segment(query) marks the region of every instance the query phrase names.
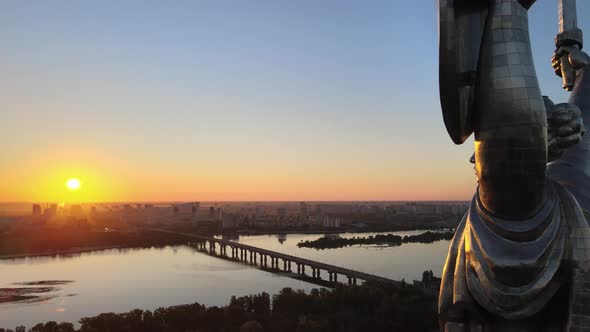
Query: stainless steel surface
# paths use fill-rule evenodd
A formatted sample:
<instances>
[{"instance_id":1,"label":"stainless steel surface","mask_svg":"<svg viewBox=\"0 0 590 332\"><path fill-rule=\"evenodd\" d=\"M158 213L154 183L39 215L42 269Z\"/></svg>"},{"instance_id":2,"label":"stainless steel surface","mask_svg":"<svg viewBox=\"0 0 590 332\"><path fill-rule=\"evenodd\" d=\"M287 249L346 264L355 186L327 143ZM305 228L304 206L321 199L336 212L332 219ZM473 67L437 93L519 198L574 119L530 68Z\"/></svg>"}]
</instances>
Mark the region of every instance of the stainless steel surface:
<instances>
[{"instance_id":1,"label":"stainless steel surface","mask_svg":"<svg viewBox=\"0 0 590 332\"><path fill-rule=\"evenodd\" d=\"M562 72L562 57L578 72L570 104L556 104L542 98L532 58L528 29L528 10L534 0L441 1L439 14L454 14L441 18L440 84L441 102L447 130L456 143L462 143L471 129L475 134L475 162L479 185L469 210L459 226L451 243L443 272L439 301L439 315L441 331L523 331L575 331L590 330L590 284L585 276L590 276L590 228L583 211L590 209L590 153L590 138L585 137L581 145L568 149L580 141L584 130L578 105L590 123L590 78L585 78L584 70L590 61L580 50L581 33L566 31L556 38L558 48L552 64L557 74ZM460 54L468 54L478 63L461 88L468 87L469 94L464 99L455 84L463 72L459 69L467 57ZM462 34L457 18L462 9L469 13L471 33ZM569 12L573 3L564 1L564 28L576 25ZM453 63L450 45L458 45ZM465 114L470 121L465 125L459 121ZM474 47L478 49L470 53L459 53ZM554 162L547 168L548 154ZM463 108L453 108L461 100ZM584 201L581 208L577 200Z\"/></svg>"},{"instance_id":2,"label":"stainless steel surface","mask_svg":"<svg viewBox=\"0 0 590 332\"><path fill-rule=\"evenodd\" d=\"M590 214L590 135L586 135L582 137L581 143L565 151L561 157L548 165L548 175L563 184L574 196L586 213ZM590 125L590 73L588 73L590 62L590 57L581 51L577 50L572 50L577 53L571 58L578 67L575 87L569 99L569 103L576 105L581 111L583 121L586 125Z\"/></svg>"},{"instance_id":3,"label":"stainless steel surface","mask_svg":"<svg viewBox=\"0 0 590 332\"><path fill-rule=\"evenodd\" d=\"M444 122L451 139L457 144L463 143L473 132L472 117L475 100L474 90L477 74L479 54L488 7L484 2L480 1L439 0L439 80L440 96Z\"/></svg>"},{"instance_id":4,"label":"stainless steel surface","mask_svg":"<svg viewBox=\"0 0 590 332\"><path fill-rule=\"evenodd\" d=\"M552 180L548 180L547 191L547 202L541 210L529 219L516 221L501 219L489 213L481 203L476 194L452 241L443 273L439 301L439 311L442 327L448 322L468 324L472 326L482 325L484 331L564 331L569 315L567 308L570 303L569 290L577 284L571 282L570 275L587 265L590 248L590 229L575 199L563 186ZM578 301L586 301L583 296Z\"/></svg>"},{"instance_id":5,"label":"stainless steel surface","mask_svg":"<svg viewBox=\"0 0 590 332\"><path fill-rule=\"evenodd\" d=\"M569 65L567 57L565 57L561 59L561 65L562 83L562 87L567 91L572 91L574 87L575 81L575 72L573 68Z\"/></svg>"},{"instance_id":6,"label":"stainless steel surface","mask_svg":"<svg viewBox=\"0 0 590 332\"><path fill-rule=\"evenodd\" d=\"M583 40L582 33L577 24L577 15L576 0L558 0L559 33L556 37L556 47L559 48L562 46L574 46L582 48L583 44ZM576 73L569 63L567 57L561 59L561 75L563 84L562 87L568 91L572 91L574 87Z\"/></svg>"},{"instance_id":7,"label":"stainless steel surface","mask_svg":"<svg viewBox=\"0 0 590 332\"><path fill-rule=\"evenodd\" d=\"M559 32L564 32L574 30L578 28L577 20L576 5L576 0L558 0L559 29Z\"/></svg>"},{"instance_id":8,"label":"stainless steel surface","mask_svg":"<svg viewBox=\"0 0 590 332\"><path fill-rule=\"evenodd\" d=\"M481 48L478 77L475 92L477 99L474 111L477 115L474 122L475 140L476 170L480 186L479 193L482 203L491 213L505 218L517 220L533 215L540 207L543 202L546 161L546 114L532 58L528 28L528 12L517 0L495 0L491 1Z\"/></svg>"}]
</instances>

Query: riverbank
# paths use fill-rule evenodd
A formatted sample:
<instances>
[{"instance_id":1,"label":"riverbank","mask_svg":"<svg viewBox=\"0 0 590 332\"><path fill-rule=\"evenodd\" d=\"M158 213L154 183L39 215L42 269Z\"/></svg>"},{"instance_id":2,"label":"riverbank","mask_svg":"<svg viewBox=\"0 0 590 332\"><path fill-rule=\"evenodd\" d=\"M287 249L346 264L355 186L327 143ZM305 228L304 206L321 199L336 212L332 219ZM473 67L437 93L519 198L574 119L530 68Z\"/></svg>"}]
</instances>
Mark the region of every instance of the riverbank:
<instances>
[{"instance_id":1,"label":"riverbank","mask_svg":"<svg viewBox=\"0 0 590 332\"><path fill-rule=\"evenodd\" d=\"M55 256L59 255L78 254L89 252L103 250L116 249L120 249L127 248L122 246L114 245L109 246L96 246L77 248L68 249L62 250L54 250L39 252L29 252L25 253L4 255L0 255L0 260L15 259L31 257Z\"/></svg>"},{"instance_id":2,"label":"riverbank","mask_svg":"<svg viewBox=\"0 0 590 332\"><path fill-rule=\"evenodd\" d=\"M171 234L166 235L148 230L139 230L134 232L120 232L116 231L106 232L67 232L41 231L30 233L5 235L0 237L0 260L17 259L21 258L64 255L70 255L102 250L158 247L173 245L186 244L187 238ZM349 229L345 230L272 231L259 231L227 234L222 233L218 235L231 237L265 235L292 235L299 234L314 235L364 233L389 232L425 230L405 227L403 229L395 228L397 230L378 231L374 230L361 232ZM427 228L431 230L443 230L449 228Z\"/></svg>"},{"instance_id":3,"label":"riverbank","mask_svg":"<svg viewBox=\"0 0 590 332\"><path fill-rule=\"evenodd\" d=\"M285 230L275 229L277 230L269 229L239 230L228 232L223 232L219 235L226 236L230 236L234 235L243 236L268 235L279 235L302 234L310 235L337 234L362 233L378 233L393 232L416 231L437 231L454 230L454 227L446 226L427 225L411 226L397 226L396 225L389 227L374 227L360 228L350 227L334 229L335 228L317 229L293 229Z\"/></svg>"},{"instance_id":4,"label":"riverbank","mask_svg":"<svg viewBox=\"0 0 590 332\"><path fill-rule=\"evenodd\" d=\"M45 256L68 255L100 250L159 247L170 245L187 244L187 238L172 234L164 234L147 230L141 230L122 232L117 231L101 232L95 231L73 230L69 229L65 231L53 230L42 230L27 232L1 234L0 239L0 259L15 259L36 256Z\"/></svg>"}]
</instances>

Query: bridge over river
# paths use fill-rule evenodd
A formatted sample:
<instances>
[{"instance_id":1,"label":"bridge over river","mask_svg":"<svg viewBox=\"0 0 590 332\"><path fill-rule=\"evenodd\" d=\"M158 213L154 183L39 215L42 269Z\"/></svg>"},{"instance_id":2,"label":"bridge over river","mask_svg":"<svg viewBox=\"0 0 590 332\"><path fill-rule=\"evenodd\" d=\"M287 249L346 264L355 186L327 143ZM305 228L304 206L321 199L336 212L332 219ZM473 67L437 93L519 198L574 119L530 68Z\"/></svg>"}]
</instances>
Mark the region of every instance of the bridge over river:
<instances>
[{"instance_id":1,"label":"bridge over river","mask_svg":"<svg viewBox=\"0 0 590 332\"><path fill-rule=\"evenodd\" d=\"M338 282L338 275L345 277L349 285L357 284L357 280L377 282L387 284L402 285L398 281L366 273L294 256L222 239L188 233L178 232L160 229L151 229L149 230L184 236L193 240L189 243L200 251L207 251L211 254L223 258L259 266L260 268L274 272L286 272L295 273L292 269L294 264L296 267L296 277L316 283L326 285L333 285ZM311 271L311 276L306 274L307 266ZM322 274L328 277L328 280L322 279ZM231 250L228 255L228 248Z\"/></svg>"}]
</instances>

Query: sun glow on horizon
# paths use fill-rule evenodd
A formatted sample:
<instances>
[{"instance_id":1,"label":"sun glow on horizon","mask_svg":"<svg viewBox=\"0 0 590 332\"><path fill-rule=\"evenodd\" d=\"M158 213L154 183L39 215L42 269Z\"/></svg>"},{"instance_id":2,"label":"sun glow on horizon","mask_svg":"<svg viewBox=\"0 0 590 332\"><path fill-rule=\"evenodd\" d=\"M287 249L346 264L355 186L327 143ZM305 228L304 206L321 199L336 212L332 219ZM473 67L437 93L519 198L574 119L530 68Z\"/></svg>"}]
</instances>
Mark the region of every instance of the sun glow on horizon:
<instances>
[{"instance_id":1,"label":"sun glow on horizon","mask_svg":"<svg viewBox=\"0 0 590 332\"><path fill-rule=\"evenodd\" d=\"M71 191L78 191L81 187L81 183L79 179L75 178L71 178L67 180L65 186Z\"/></svg>"}]
</instances>

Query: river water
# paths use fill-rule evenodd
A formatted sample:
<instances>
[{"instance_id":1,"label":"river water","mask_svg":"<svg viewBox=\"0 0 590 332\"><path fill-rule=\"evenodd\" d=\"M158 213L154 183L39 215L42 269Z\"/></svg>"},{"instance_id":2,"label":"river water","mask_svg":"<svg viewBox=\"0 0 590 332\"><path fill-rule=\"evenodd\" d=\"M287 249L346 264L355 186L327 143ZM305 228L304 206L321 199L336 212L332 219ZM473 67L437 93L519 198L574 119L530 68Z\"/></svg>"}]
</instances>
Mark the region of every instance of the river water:
<instances>
[{"instance_id":1,"label":"river water","mask_svg":"<svg viewBox=\"0 0 590 332\"><path fill-rule=\"evenodd\" d=\"M184 246L160 248L112 250L104 250L78 254L0 260L0 288L34 287L21 285L17 283L40 281L55 281L45 292L33 294L39 296L31 300L0 304L0 327L13 328L21 324L28 328L39 322L54 321L65 321L75 323L82 317L93 316L103 312L125 312L136 308L153 310L160 307L198 302L202 304L222 306L228 304L232 295L244 295L262 292L273 294L285 287L308 290L318 286L284 276L259 270L254 267L213 257ZM286 236L266 235L241 237L238 242L243 243L399 280L403 278L409 282L414 279L420 279L424 270L433 270L436 275L440 275L448 247L448 241L441 241L429 244L406 244L396 247L370 245L320 250L296 247L299 241L318 239L321 235L291 234ZM421 232L394 232L399 235L417 234ZM372 234L342 234L346 237L371 235Z\"/></svg>"}]
</instances>

